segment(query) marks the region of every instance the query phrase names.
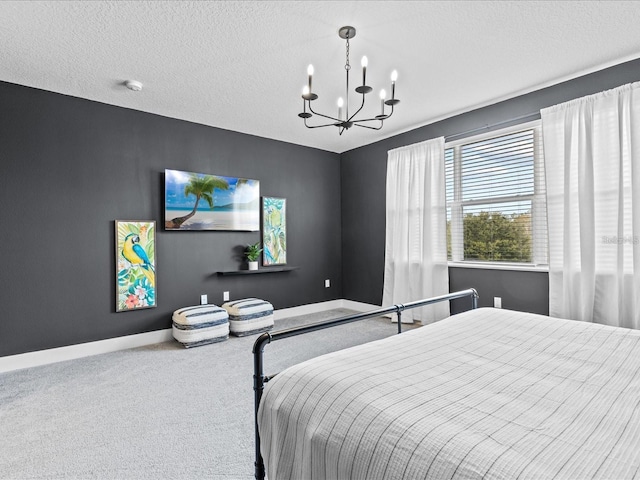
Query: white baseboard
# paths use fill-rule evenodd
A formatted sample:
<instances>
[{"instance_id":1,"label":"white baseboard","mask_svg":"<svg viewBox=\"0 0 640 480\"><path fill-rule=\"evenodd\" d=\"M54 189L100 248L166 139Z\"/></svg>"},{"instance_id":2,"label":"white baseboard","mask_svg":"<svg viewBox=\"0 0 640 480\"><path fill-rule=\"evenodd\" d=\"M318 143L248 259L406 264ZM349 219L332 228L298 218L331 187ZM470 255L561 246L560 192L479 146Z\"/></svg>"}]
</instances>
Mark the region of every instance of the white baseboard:
<instances>
[{"instance_id":1,"label":"white baseboard","mask_svg":"<svg viewBox=\"0 0 640 480\"><path fill-rule=\"evenodd\" d=\"M79 344L9 356L0 357L0 373L43 365L121 350L165 342L173 339L171 328L156 331Z\"/></svg>"},{"instance_id":2,"label":"white baseboard","mask_svg":"<svg viewBox=\"0 0 640 480\"><path fill-rule=\"evenodd\" d=\"M0 373L33 367L105 353L171 341L173 337L171 328L156 331L79 344L9 356L0 357ZM310 314L340 308L345 308L361 312L371 310L379 307L374 305L347 300L340 299L330 301L282 309L274 310L274 320L295 316Z\"/></svg>"}]
</instances>

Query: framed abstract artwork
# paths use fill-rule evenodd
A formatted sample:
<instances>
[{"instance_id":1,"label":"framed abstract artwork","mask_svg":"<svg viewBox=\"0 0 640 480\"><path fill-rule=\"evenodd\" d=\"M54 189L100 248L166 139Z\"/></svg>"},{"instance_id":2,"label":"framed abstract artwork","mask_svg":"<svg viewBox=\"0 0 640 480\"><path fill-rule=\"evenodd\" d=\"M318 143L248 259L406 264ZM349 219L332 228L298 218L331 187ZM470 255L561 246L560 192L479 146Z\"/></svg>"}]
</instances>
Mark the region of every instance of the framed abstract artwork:
<instances>
[{"instance_id":1,"label":"framed abstract artwork","mask_svg":"<svg viewBox=\"0 0 640 480\"><path fill-rule=\"evenodd\" d=\"M260 231L260 182L256 180L165 169L165 230L191 230Z\"/></svg>"},{"instance_id":2,"label":"framed abstract artwork","mask_svg":"<svg viewBox=\"0 0 640 480\"><path fill-rule=\"evenodd\" d=\"M287 263L286 224L286 198L263 197L262 204L262 213L263 227L262 231L263 241L263 266L276 265L283 265Z\"/></svg>"},{"instance_id":3,"label":"framed abstract artwork","mask_svg":"<svg viewBox=\"0 0 640 480\"><path fill-rule=\"evenodd\" d=\"M123 221L115 220L116 276L116 312L129 311L156 307L156 272L155 239L156 225L155 221Z\"/></svg>"}]
</instances>

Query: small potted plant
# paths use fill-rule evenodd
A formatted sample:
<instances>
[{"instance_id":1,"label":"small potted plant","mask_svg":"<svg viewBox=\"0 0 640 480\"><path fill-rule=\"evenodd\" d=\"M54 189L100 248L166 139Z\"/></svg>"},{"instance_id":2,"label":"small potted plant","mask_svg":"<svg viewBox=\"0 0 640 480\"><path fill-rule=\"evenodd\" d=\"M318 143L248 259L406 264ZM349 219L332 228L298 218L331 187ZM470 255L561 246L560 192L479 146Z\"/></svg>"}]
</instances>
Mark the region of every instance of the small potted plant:
<instances>
[{"instance_id":1,"label":"small potted plant","mask_svg":"<svg viewBox=\"0 0 640 480\"><path fill-rule=\"evenodd\" d=\"M257 243L251 244L246 246L245 251L245 256L248 262L248 270L258 270L258 259L263 249L260 246L260 242L255 242Z\"/></svg>"}]
</instances>

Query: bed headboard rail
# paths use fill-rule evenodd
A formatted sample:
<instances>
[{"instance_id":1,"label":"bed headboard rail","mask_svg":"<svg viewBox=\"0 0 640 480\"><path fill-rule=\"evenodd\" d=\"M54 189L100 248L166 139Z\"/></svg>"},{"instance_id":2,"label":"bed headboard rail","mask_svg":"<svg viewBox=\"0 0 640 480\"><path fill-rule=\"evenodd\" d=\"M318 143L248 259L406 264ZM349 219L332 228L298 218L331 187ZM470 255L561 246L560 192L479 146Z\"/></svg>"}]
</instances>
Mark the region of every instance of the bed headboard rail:
<instances>
[{"instance_id":1,"label":"bed headboard rail","mask_svg":"<svg viewBox=\"0 0 640 480\"><path fill-rule=\"evenodd\" d=\"M264 464L260 450L260 442L257 419L259 406L265 384L271 377L264 375L263 353L265 346L273 341L316 331L366 319L395 313L397 317L398 334L402 332L401 314L405 310L421 307L440 302L453 300L466 297L471 297L471 309L477 309L479 295L474 288L468 289L422 300L415 301L403 304L398 304L331 320L274 332L267 332L260 335L256 340L253 347L254 363L254 398L255 402L254 411L255 435L255 479L264 480L265 476Z\"/></svg>"}]
</instances>

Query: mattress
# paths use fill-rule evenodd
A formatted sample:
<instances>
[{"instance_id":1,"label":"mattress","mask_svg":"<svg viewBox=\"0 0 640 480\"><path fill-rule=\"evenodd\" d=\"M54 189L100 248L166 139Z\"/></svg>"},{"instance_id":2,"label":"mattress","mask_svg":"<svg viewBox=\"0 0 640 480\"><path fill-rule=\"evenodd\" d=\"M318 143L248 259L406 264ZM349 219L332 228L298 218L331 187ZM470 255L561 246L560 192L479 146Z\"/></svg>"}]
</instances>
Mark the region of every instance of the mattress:
<instances>
[{"instance_id":1,"label":"mattress","mask_svg":"<svg viewBox=\"0 0 640 480\"><path fill-rule=\"evenodd\" d=\"M487 479L640 479L640 331L625 329L504 310L480 308L393 337L325 355L287 369L267 383L258 412L261 449L268 479Z\"/></svg>"}]
</instances>

